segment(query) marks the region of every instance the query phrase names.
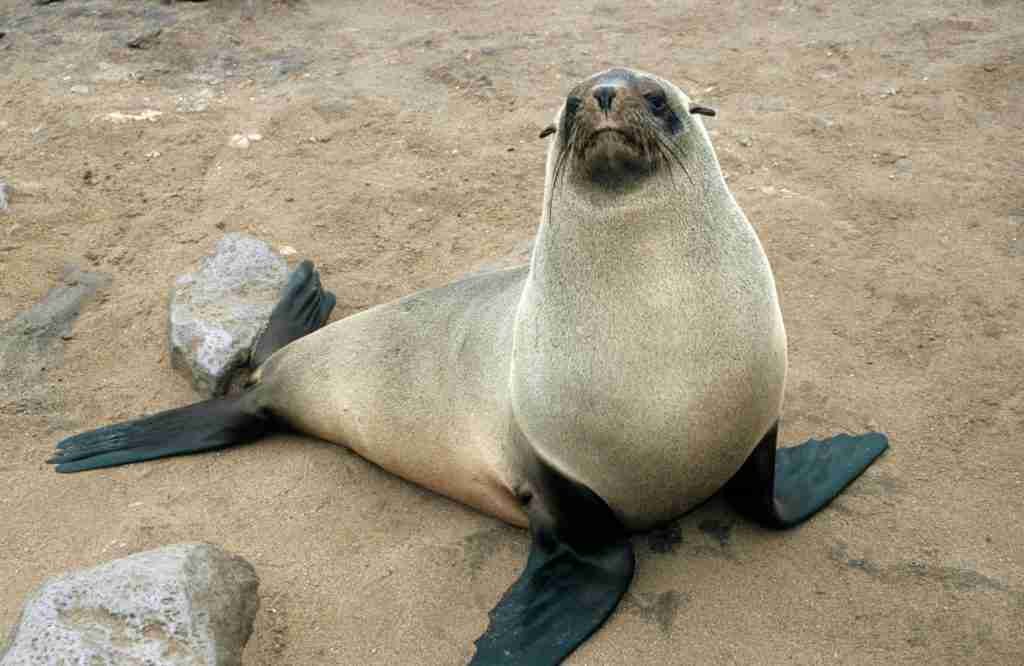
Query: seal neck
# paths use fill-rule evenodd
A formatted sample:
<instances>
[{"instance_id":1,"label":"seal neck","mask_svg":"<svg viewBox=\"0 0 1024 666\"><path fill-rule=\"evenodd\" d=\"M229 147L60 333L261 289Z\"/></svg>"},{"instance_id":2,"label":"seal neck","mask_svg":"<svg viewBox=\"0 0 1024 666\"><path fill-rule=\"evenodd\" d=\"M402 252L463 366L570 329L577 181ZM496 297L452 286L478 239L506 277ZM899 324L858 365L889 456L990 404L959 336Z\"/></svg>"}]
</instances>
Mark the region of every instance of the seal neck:
<instances>
[{"instance_id":1,"label":"seal neck","mask_svg":"<svg viewBox=\"0 0 1024 666\"><path fill-rule=\"evenodd\" d=\"M691 270L705 270L721 252L729 247L736 236L749 234L748 224L725 184L712 149L709 142L701 151L695 151L685 165L686 170L654 175L645 182L623 191L606 191L599 188L574 183L568 178L553 188L549 178L544 209L531 264L530 281L533 288L592 292L614 283L634 283L637 289L658 288L659 272L670 271L674 275Z\"/></svg>"}]
</instances>

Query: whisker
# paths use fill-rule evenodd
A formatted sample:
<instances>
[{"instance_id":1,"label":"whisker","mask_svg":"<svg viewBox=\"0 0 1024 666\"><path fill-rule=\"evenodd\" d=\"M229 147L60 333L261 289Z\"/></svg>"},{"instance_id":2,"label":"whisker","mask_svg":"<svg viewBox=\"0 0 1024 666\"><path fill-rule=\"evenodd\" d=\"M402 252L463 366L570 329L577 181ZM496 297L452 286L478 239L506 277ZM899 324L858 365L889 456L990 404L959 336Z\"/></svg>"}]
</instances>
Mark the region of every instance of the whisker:
<instances>
[{"instance_id":1,"label":"whisker","mask_svg":"<svg viewBox=\"0 0 1024 666\"><path fill-rule=\"evenodd\" d=\"M692 185L694 184L692 177L686 168L681 156L677 152L674 147L656 132L652 134L661 147L665 150L682 170Z\"/></svg>"}]
</instances>

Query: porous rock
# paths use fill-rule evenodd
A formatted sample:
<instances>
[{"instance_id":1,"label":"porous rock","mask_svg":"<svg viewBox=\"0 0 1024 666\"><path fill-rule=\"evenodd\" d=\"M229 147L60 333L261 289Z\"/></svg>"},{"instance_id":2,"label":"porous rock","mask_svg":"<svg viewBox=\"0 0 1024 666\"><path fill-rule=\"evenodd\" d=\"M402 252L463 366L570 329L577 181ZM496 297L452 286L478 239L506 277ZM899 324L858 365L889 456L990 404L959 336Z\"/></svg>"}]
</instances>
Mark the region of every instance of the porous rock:
<instances>
[{"instance_id":1,"label":"porous rock","mask_svg":"<svg viewBox=\"0 0 1024 666\"><path fill-rule=\"evenodd\" d=\"M52 578L29 597L0 661L0 666L33 666L59 664L181 666L238 666L258 608L258 578L249 563L211 544L180 544L139 553L92 568Z\"/></svg>"},{"instance_id":2,"label":"porous rock","mask_svg":"<svg viewBox=\"0 0 1024 666\"><path fill-rule=\"evenodd\" d=\"M169 318L169 331L172 366L189 376L196 390L206 397L223 395L240 373L244 373L253 346L264 328L284 286L288 272L286 261L262 241L243 234L227 234L219 241L214 254L204 259L198 271L181 276L176 280L171 299Z\"/></svg>"}]
</instances>

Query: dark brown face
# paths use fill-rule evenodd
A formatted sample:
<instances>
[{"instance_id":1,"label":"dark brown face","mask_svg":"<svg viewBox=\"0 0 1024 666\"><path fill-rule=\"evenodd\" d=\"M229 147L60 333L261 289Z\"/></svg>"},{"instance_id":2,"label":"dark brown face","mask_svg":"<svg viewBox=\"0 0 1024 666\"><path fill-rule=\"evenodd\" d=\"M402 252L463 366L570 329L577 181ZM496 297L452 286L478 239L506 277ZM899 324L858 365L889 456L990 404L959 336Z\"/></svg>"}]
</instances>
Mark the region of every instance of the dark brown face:
<instances>
[{"instance_id":1,"label":"dark brown face","mask_svg":"<svg viewBox=\"0 0 1024 666\"><path fill-rule=\"evenodd\" d=\"M677 136L684 129L679 114L687 111L672 109L666 90L654 80L637 76L629 70L616 69L601 73L578 85L567 98L560 125L557 129L560 150L555 167L555 182L568 171L572 178L603 187L621 187L636 183L663 168L683 167Z\"/></svg>"}]
</instances>

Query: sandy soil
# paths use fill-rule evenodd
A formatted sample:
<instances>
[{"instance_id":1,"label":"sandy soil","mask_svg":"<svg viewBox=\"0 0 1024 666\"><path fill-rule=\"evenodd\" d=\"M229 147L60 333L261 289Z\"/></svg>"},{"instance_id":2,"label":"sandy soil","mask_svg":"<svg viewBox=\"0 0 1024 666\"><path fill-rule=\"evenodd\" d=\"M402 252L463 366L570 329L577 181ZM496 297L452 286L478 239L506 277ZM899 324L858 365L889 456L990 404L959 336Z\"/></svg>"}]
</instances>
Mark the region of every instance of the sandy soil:
<instances>
[{"instance_id":1,"label":"sandy soil","mask_svg":"<svg viewBox=\"0 0 1024 666\"><path fill-rule=\"evenodd\" d=\"M891 434L893 449L826 511L798 530L777 534L753 527L716 500L653 535L637 537L639 574L617 614L573 659L576 664L839 663L1024 664L1024 481L1020 433L1024 425L1024 5L1016 0L905 2L639 3L579 2L555 9L545 2L156 2L72 1L36 7L26 0L0 0L0 178L12 185L10 211L0 214L0 322L26 311L62 281L68 264L112 278L41 361L23 367L8 353L0 396L0 581L0 636L14 624L23 597L49 575L177 541L210 540L250 559L262 577L261 607L246 664L445 664L466 661L491 608L525 562L527 535L390 476L337 447L300 437L279 437L244 449L71 476L56 476L43 462L59 437L196 399L187 382L170 369L166 338L167 294L175 276L191 269L225 231L244 231L315 260L339 298L338 317L521 255L539 217L544 142L535 139L573 82L607 65L626 64L661 73L721 113L708 123L734 192L760 234L775 268L791 343L784 441L876 426ZM126 48L127 41L161 27L163 32L144 49ZM237 132L261 135L245 150L228 145Z\"/></svg>"}]
</instances>

